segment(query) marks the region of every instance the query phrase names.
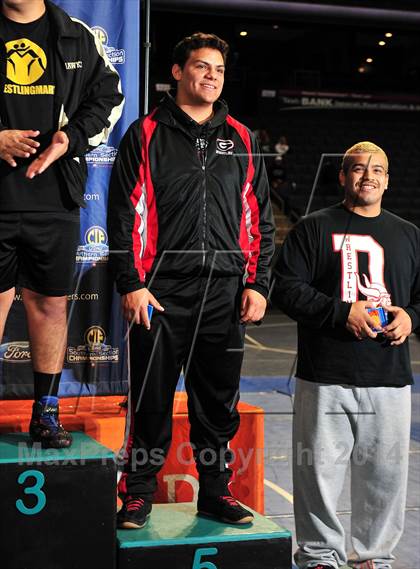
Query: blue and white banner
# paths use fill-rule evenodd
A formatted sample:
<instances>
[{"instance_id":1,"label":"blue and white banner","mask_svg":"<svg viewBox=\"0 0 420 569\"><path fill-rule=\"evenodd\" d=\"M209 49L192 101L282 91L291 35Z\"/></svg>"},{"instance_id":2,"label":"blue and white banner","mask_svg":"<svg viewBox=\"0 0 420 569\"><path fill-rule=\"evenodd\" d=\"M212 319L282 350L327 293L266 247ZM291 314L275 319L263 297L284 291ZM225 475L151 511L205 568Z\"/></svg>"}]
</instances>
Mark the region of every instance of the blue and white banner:
<instances>
[{"instance_id":1,"label":"blue and white banner","mask_svg":"<svg viewBox=\"0 0 420 569\"><path fill-rule=\"evenodd\" d=\"M55 0L56 4L66 11L70 16L81 20L89 26L105 47L108 57L120 76L126 101L122 117L115 127L107 144L100 146L87 155L89 175L85 198L88 207L81 211L81 240L77 251L74 293L69 298L69 317L68 340L60 389L61 396L77 395L125 393L127 389L126 376L126 344L124 340L124 326L119 309L120 299L116 294L107 269L107 263L109 255L106 216L109 177L120 140L130 123L138 117L140 36L139 25L139 0ZM18 290L9 316L0 351L0 398L31 398L33 394L32 367L24 311L21 296Z\"/></svg>"}]
</instances>

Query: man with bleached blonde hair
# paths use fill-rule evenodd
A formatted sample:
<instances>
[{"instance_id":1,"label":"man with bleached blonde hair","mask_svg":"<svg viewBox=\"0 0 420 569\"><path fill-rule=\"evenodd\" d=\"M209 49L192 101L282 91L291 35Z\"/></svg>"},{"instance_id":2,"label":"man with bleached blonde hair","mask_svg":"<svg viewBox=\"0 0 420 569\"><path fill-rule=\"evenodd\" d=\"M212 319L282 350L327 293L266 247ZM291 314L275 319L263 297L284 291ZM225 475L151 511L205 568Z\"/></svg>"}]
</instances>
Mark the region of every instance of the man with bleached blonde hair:
<instances>
[{"instance_id":1,"label":"man with bleached blonde hair","mask_svg":"<svg viewBox=\"0 0 420 569\"><path fill-rule=\"evenodd\" d=\"M345 152L339 177L345 193L343 202L311 214L300 221L289 234L283 246L277 267L277 287L274 295L285 312L298 322L298 356L293 435L294 461L294 505L298 546L295 558L298 568L335 569L349 565L358 569L390 569L394 557L392 553L402 534L403 528L407 482L410 429L410 386L413 382L407 337L420 323L420 232L417 227L381 208L382 196L387 189L389 180L387 156L381 148L370 142L359 142ZM349 466L351 471L351 531L352 553L347 559L344 530L337 514L337 505Z\"/></svg>"},{"instance_id":2,"label":"man with bleached blonde hair","mask_svg":"<svg viewBox=\"0 0 420 569\"><path fill-rule=\"evenodd\" d=\"M346 172L351 164L352 156L356 154L367 153L375 154L378 153L383 157L386 168L386 172L388 172L389 163L388 162L388 158L386 154L382 148L371 142L367 141L363 141L355 144L346 151L343 157L342 164L342 169Z\"/></svg>"}]
</instances>

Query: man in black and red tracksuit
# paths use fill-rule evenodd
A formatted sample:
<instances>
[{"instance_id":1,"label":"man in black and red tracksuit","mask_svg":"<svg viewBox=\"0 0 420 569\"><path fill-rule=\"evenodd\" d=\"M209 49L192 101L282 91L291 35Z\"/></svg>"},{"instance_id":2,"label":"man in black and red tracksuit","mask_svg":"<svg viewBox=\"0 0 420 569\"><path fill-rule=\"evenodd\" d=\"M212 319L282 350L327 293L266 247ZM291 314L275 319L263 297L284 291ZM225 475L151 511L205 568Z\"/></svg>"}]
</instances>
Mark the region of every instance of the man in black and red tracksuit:
<instances>
[{"instance_id":1,"label":"man in black and red tracksuit","mask_svg":"<svg viewBox=\"0 0 420 569\"><path fill-rule=\"evenodd\" d=\"M173 76L177 82L176 98L168 94L156 110L131 124L121 144L111 178L108 221L112 265L126 318L133 323L130 334L131 394L127 426L126 467L120 486L125 501L118 517L118 527L138 528L144 525L150 512L157 474L170 447L174 391L182 368L185 379L191 428L190 434L200 483L198 511L232 523L249 523L253 515L234 500L227 489L231 471L226 467L227 446L239 427L238 403L240 371L243 355L244 324L261 320L265 311L268 292L268 270L274 247L274 231L266 172L254 137L248 129L230 116L226 104L218 100L223 86L227 44L217 36L198 33L181 41L174 50ZM150 322L147 312L149 304L156 308Z\"/></svg>"}]
</instances>

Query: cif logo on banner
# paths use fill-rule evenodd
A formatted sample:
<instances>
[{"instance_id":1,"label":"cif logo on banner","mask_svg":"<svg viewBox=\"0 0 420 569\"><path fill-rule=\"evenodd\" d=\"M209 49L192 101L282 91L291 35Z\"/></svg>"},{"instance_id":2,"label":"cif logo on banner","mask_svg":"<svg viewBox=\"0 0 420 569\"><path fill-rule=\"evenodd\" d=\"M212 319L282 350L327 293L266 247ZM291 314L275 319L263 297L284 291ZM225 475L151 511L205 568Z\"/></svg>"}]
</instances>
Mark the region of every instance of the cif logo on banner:
<instances>
[{"instance_id":1,"label":"cif logo on banner","mask_svg":"<svg viewBox=\"0 0 420 569\"><path fill-rule=\"evenodd\" d=\"M88 262L90 263L107 262L109 257L108 238L105 230L102 226L95 225L86 230L84 238L85 244L79 246L76 255L76 263L82 263Z\"/></svg>"},{"instance_id":2,"label":"cif logo on banner","mask_svg":"<svg viewBox=\"0 0 420 569\"><path fill-rule=\"evenodd\" d=\"M117 154L117 150L115 147L109 146L102 144L96 148L86 155L86 162L94 167L103 166L112 166L113 163Z\"/></svg>"},{"instance_id":3,"label":"cif logo on banner","mask_svg":"<svg viewBox=\"0 0 420 569\"><path fill-rule=\"evenodd\" d=\"M67 349L67 362L71 364L82 363L117 363L119 360L119 348L106 344L106 334L104 329L101 326L95 325L90 327L85 331L84 338L84 344L74 347L69 346Z\"/></svg>"},{"instance_id":4,"label":"cif logo on banner","mask_svg":"<svg viewBox=\"0 0 420 569\"><path fill-rule=\"evenodd\" d=\"M103 28L99 26L92 26L91 29L99 41L103 46L110 61L113 65L118 64L125 64L125 50L116 48L108 45L109 39L107 31Z\"/></svg>"},{"instance_id":5,"label":"cif logo on banner","mask_svg":"<svg viewBox=\"0 0 420 569\"><path fill-rule=\"evenodd\" d=\"M105 332L102 327L98 326L92 326L86 330L84 340L85 340L85 344L92 348L96 346L101 345L104 343L106 337Z\"/></svg>"},{"instance_id":6,"label":"cif logo on banner","mask_svg":"<svg viewBox=\"0 0 420 569\"><path fill-rule=\"evenodd\" d=\"M8 342L0 345L0 361L11 363L27 363L31 361L31 356L30 349L28 341L15 341L11 342Z\"/></svg>"}]
</instances>

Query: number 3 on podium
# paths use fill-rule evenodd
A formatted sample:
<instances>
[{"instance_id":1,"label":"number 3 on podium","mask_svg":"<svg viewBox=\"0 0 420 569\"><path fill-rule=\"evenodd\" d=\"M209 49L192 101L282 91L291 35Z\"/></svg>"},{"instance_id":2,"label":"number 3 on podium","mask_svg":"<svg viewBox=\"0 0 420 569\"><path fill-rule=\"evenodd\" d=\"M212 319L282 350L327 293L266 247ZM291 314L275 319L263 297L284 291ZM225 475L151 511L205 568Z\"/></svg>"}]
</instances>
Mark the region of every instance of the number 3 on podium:
<instances>
[{"instance_id":1,"label":"number 3 on podium","mask_svg":"<svg viewBox=\"0 0 420 569\"><path fill-rule=\"evenodd\" d=\"M202 556L215 555L218 553L217 548L199 548L195 552L192 569L217 569L217 566L213 563L209 561L201 561Z\"/></svg>"},{"instance_id":2,"label":"number 3 on podium","mask_svg":"<svg viewBox=\"0 0 420 569\"><path fill-rule=\"evenodd\" d=\"M30 515L34 515L40 513L46 504L46 496L42 489L45 482L45 478L42 472L35 470L26 470L20 474L17 480L18 484L24 484L29 477L35 478L35 484L24 489L24 493L28 495L34 495L37 499L37 503L32 507L27 507L21 499L16 500L16 507L21 514Z\"/></svg>"}]
</instances>

